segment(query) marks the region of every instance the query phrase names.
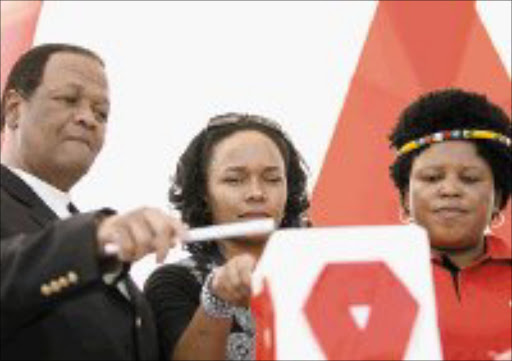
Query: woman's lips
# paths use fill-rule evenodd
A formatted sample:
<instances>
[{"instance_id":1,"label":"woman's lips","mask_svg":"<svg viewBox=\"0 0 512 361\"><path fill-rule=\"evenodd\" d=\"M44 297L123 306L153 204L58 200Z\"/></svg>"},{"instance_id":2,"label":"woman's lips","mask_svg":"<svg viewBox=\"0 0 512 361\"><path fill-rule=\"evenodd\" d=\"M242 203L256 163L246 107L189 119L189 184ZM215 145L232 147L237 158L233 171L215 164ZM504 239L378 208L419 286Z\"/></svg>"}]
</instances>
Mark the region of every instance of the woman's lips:
<instances>
[{"instance_id":1,"label":"woman's lips","mask_svg":"<svg viewBox=\"0 0 512 361\"><path fill-rule=\"evenodd\" d=\"M243 219L256 219L267 218L271 217L270 214L269 214L265 212L248 212L241 214L239 217Z\"/></svg>"},{"instance_id":2,"label":"woman's lips","mask_svg":"<svg viewBox=\"0 0 512 361\"><path fill-rule=\"evenodd\" d=\"M449 220L450 219L455 219L460 218L468 214L468 210L458 207L441 207L434 210L434 214L440 218Z\"/></svg>"}]
</instances>

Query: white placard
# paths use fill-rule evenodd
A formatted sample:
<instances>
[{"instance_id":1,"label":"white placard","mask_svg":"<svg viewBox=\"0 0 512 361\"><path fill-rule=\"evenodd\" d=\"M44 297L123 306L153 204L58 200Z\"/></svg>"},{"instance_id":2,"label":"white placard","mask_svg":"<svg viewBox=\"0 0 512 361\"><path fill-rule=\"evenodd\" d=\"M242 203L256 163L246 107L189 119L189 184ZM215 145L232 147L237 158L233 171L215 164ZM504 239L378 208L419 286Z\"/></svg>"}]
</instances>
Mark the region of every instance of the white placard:
<instances>
[{"instance_id":1,"label":"white placard","mask_svg":"<svg viewBox=\"0 0 512 361\"><path fill-rule=\"evenodd\" d=\"M312 329L311 322L306 315L305 308L314 290L318 290L319 276L325 271L327 264L357 266L376 265L387 270L403 287L417 306L416 312L407 335L407 343L402 355L404 359L413 360L427 359L434 360L442 360L431 267L429 243L426 232L418 226L382 226L315 228L296 230L283 230L273 234L259 263L253 277L253 286L255 295L261 294L264 279L270 291L274 310L275 355L277 360L294 359L327 359L324 348L320 345ZM347 315L365 336L365 327L375 327L370 324L380 318L371 312L383 312L381 308L377 309L372 302L355 302L347 306L344 302L338 306L346 309ZM392 322L381 339L395 335L398 340L400 332L407 328L398 329L399 321L406 309L388 309L396 322ZM346 332L348 340L348 330L340 330L336 312L330 314L328 305L332 300L325 300L325 319L332 327L332 332ZM390 304L392 298L380 293L373 298L381 303ZM389 292L382 284L384 278L376 275L376 292L379 287ZM373 278L373 274L365 279L359 278L356 284L363 284ZM346 292L341 283L334 292ZM354 355L348 358L355 359L362 353L355 351ZM370 352L365 356L372 357Z\"/></svg>"}]
</instances>

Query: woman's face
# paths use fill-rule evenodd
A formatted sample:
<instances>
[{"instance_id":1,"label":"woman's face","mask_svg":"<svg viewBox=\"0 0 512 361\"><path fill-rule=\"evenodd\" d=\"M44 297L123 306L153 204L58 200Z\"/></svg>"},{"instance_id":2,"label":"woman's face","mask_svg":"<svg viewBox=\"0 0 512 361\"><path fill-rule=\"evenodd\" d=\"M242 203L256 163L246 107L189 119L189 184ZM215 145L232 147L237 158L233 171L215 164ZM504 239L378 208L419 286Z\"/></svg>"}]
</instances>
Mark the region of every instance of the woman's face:
<instances>
[{"instance_id":1,"label":"woman's face","mask_svg":"<svg viewBox=\"0 0 512 361\"><path fill-rule=\"evenodd\" d=\"M287 197L287 186L286 171L283 157L278 147L267 135L255 130L242 130L234 133L223 139L213 147L212 154L207 171L207 197L212 216L213 223L217 224L261 218L272 217L278 225L283 218Z\"/></svg>"},{"instance_id":2,"label":"woman's face","mask_svg":"<svg viewBox=\"0 0 512 361\"><path fill-rule=\"evenodd\" d=\"M483 239L484 232L490 222L496 203L493 175L490 166L477 152L477 148L473 143L465 141L450 141L432 145L415 159L412 167L409 188L404 204L414 221L423 226L428 230L432 247L452 250L476 247Z\"/></svg>"}]
</instances>

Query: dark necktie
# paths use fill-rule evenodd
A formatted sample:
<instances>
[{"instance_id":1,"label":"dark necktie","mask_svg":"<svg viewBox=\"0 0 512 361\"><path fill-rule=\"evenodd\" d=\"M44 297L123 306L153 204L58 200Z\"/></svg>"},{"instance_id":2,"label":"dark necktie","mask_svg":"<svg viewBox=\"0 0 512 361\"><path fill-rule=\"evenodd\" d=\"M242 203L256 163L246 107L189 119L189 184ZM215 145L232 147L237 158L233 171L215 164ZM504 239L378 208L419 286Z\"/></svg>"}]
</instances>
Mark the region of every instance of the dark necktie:
<instances>
[{"instance_id":1,"label":"dark necktie","mask_svg":"<svg viewBox=\"0 0 512 361\"><path fill-rule=\"evenodd\" d=\"M80 212L72 202L70 202L69 204L68 202L67 208L69 212L73 215L75 215L79 213L80 213Z\"/></svg>"}]
</instances>

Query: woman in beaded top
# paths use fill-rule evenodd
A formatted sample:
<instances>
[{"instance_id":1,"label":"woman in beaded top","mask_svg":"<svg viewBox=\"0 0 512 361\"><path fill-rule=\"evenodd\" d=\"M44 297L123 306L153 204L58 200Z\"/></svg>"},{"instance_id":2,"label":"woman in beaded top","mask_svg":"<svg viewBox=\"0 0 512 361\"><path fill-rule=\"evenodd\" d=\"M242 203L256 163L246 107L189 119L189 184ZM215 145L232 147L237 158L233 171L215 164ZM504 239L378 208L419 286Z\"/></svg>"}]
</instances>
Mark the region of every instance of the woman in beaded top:
<instances>
[{"instance_id":1,"label":"woman in beaded top","mask_svg":"<svg viewBox=\"0 0 512 361\"><path fill-rule=\"evenodd\" d=\"M181 213L184 221L193 227L271 217L281 227L300 227L306 224L305 213L309 206L306 185L307 180L304 162L289 138L277 123L262 116L233 113L212 117L206 127L194 138L180 158L169 194L170 200ZM249 308L251 275L269 236L252 236L242 239L190 244L186 246L192 256L180 262L162 267L154 272L146 282L144 290L153 308L157 324L162 352L166 359L254 359L254 326Z\"/></svg>"}]
</instances>

